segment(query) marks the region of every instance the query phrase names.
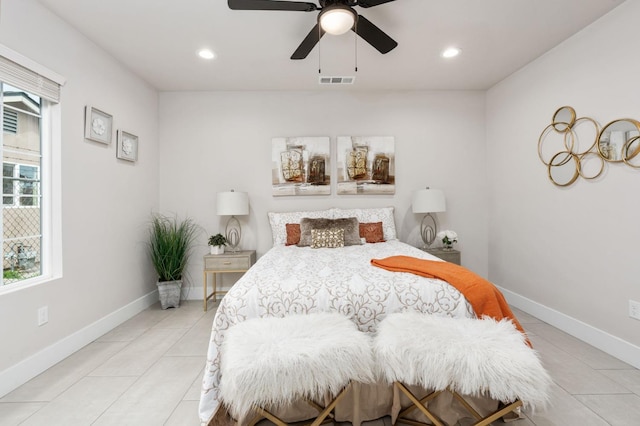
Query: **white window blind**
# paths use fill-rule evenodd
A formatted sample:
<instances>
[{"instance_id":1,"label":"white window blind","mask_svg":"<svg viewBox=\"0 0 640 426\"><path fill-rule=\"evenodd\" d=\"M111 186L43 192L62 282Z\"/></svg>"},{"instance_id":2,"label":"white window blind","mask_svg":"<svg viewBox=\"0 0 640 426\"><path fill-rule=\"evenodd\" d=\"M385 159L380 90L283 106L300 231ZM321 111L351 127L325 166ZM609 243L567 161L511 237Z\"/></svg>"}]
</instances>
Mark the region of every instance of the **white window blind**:
<instances>
[{"instance_id":1,"label":"white window blind","mask_svg":"<svg viewBox=\"0 0 640 426\"><path fill-rule=\"evenodd\" d=\"M59 102L60 96L60 85L53 81L12 61L3 56L0 56L0 81L3 81L13 86L18 87L54 102Z\"/></svg>"},{"instance_id":2,"label":"white window blind","mask_svg":"<svg viewBox=\"0 0 640 426\"><path fill-rule=\"evenodd\" d=\"M0 44L0 80L8 84L32 93L55 103L59 103L60 99L60 87L65 84L65 79L61 76L36 62Z\"/></svg>"}]
</instances>

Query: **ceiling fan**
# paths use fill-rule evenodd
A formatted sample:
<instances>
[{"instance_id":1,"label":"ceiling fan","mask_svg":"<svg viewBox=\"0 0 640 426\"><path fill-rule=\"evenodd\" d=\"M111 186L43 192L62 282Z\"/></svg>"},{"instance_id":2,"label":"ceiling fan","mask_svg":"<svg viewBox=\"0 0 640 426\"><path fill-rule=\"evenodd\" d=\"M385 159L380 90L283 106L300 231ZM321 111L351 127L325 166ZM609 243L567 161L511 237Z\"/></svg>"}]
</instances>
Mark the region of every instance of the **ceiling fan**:
<instances>
[{"instance_id":1,"label":"ceiling fan","mask_svg":"<svg viewBox=\"0 0 640 426\"><path fill-rule=\"evenodd\" d=\"M358 14L352 7L356 6L367 8L377 6L395 0L318 0L320 7L313 3L307 2L272 0L228 0L228 7L233 10L266 10L310 12L319 11L317 24L315 25L292 55L290 59L305 59L325 33L337 35L345 33L351 29L381 53L385 54L397 47L397 42L363 16Z\"/></svg>"}]
</instances>

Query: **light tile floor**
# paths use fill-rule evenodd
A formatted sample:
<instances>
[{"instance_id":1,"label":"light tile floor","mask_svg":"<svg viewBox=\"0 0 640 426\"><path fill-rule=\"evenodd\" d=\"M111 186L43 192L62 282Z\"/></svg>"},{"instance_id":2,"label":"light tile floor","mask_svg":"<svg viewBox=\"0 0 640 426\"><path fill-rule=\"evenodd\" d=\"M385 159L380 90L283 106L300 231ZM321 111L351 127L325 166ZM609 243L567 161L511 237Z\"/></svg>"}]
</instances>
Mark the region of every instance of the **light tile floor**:
<instances>
[{"instance_id":1,"label":"light tile floor","mask_svg":"<svg viewBox=\"0 0 640 426\"><path fill-rule=\"evenodd\" d=\"M183 301L179 309L161 310L158 304L144 311L7 395L0 399L0 426L19 425L172 425L199 425L197 411L200 386L215 308L203 313L201 301ZM514 310L525 328L554 380L552 401L547 410L534 413L525 412L526 418L510 424L516 426L640 426L640 371L519 310ZM390 426L389 417L368 423L367 426Z\"/></svg>"}]
</instances>

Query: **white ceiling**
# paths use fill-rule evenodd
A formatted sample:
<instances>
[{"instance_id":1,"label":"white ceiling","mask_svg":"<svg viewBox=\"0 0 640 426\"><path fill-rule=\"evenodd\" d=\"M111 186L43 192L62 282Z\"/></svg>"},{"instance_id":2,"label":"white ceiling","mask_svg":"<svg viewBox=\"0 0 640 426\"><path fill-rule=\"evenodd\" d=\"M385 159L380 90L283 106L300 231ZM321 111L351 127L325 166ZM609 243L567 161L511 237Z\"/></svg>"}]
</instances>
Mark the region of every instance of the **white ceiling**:
<instances>
[{"instance_id":1,"label":"white ceiling","mask_svg":"<svg viewBox=\"0 0 640 426\"><path fill-rule=\"evenodd\" d=\"M43 4L160 91L222 90L343 90L348 89L377 90L485 90L560 43L620 4L624 0L399 0L368 9L356 7L357 11L374 23L399 43L398 48L383 56L360 38L356 43L353 31L341 36L326 35L318 46L302 61L289 60L291 55L316 22L317 12L231 11L223 0L38 0ZM343 76L356 75L355 86L328 87L318 85L319 66L323 75ZM452 60L440 58L441 49L454 44L462 49L462 55ZM196 51L208 46L219 56L209 63L197 57ZM357 56L358 73L353 72Z\"/></svg>"}]
</instances>

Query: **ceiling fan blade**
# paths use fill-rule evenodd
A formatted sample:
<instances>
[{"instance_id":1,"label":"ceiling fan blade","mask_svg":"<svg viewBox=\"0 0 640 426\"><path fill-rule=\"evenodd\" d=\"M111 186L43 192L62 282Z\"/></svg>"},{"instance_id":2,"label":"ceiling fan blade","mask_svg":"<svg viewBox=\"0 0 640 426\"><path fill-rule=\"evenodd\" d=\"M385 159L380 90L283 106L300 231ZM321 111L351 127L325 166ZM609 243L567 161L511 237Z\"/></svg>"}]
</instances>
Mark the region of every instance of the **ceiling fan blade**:
<instances>
[{"instance_id":1,"label":"ceiling fan blade","mask_svg":"<svg viewBox=\"0 0 640 426\"><path fill-rule=\"evenodd\" d=\"M318 23L313 28L308 34L296 50L291 57L291 59L296 60L305 59L319 41L321 37L325 34L325 31L320 28Z\"/></svg>"},{"instance_id":2,"label":"ceiling fan blade","mask_svg":"<svg viewBox=\"0 0 640 426\"><path fill-rule=\"evenodd\" d=\"M313 3L303 2L268 0L228 0L228 5L231 10L267 10L290 11L301 11L310 12L320 9Z\"/></svg>"},{"instance_id":3,"label":"ceiling fan blade","mask_svg":"<svg viewBox=\"0 0 640 426\"><path fill-rule=\"evenodd\" d=\"M357 5L361 7L366 8L377 6L386 3L391 2L396 0L359 0Z\"/></svg>"},{"instance_id":4,"label":"ceiling fan blade","mask_svg":"<svg viewBox=\"0 0 640 426\"><path fill-rule=\"evenodd\" d=\"M399 44L380 29L363 16L359 15L357 22L353 29L356 33L380 52L380 53L385 54L394 49Z\"/></svg>"}]
</instances>

